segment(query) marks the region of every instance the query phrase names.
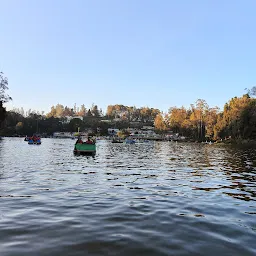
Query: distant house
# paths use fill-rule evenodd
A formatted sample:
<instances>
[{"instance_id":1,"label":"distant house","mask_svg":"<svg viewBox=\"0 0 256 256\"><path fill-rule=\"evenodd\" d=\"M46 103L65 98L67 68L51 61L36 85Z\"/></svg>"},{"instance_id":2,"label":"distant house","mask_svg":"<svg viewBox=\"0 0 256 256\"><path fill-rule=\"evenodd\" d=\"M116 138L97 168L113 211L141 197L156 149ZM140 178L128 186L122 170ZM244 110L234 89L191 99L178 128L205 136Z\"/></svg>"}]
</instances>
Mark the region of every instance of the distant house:
<instances>
[{"instance_id":1,"label":"distant house","mask_svg":"<svg viewBox=\"0 0 256 256\"><path fill-rule=\"evenodd\" d=\"M120 129L112 128L108 128L108 134L111 135L117 135L117 134L119 130Z\"/></svg>"},{"instance_id":2,"label":"distant house","mask_svg":"<svg viewBox=\"0 0 256 256\"><path fill-rule=\"evenodd\" d=\"M139 130L135 128L129 128L128 130L131 135L138 134L139 134Z\"/></svg>"},{"instance_id":3,"label":"distant house","mask_svg":"<svg viewBox=\"0 0 256 256\"><path fill-rule=\"evenodd\" d=\"M102 119L104 120L100 120L100 122L107 123L111 123L112 121L108 119Z\"/></svg>"},{"instance_id":4,"label":"distant house","mask_svg":"<svg viewBox=\"0 0 256 256\"><path fill-rule=\"evenodd\" d=\"M53 134L53 138L73 138L74 137L72 133L68 132L54 132Z\"/></svg>"},{"instance_id":5,"label":"distant house","mask_svg":"<svg viewBox=\"0 0 256 256\"><path fill-rule=\"evenodd\" d=\"M130 127L135 128L137 128L141 127L141 122L136 121L132 121L128 124L130 124Z\"/></svg>"},{"instance_id":6,"label":"distant house","mask_svg":"<svg viewBox=\"0 0 256 256\"><path fill-rule=\"evenodd\" d=\"M144 126L140 129L145 130L154 130L156 128L153 126Z\"/></svg>"},{"instance_id":7,"label":"distant house","mask_svg":"<svg viewBox=\"0 0 256 256\"><path fill-rule=\"evenodd\" d=\"M113 121L116 122L120 122L124 121L124 119L120 117L121 118L117 117L119 118L114 118Z\"/></svg>"},{"instance_id":8,"label":"distant house","mask_svg":"<svg viewBox=\"0 0 256 256\"><path fill-rule=\"evenodd\" d=\"M181 140L182 139L182 140L186 138L182 136L182 138L180 137L179 133L177 133L169 132L169 133L165 135L165 138L168 140Z\"/></svg>"}]
</instances>

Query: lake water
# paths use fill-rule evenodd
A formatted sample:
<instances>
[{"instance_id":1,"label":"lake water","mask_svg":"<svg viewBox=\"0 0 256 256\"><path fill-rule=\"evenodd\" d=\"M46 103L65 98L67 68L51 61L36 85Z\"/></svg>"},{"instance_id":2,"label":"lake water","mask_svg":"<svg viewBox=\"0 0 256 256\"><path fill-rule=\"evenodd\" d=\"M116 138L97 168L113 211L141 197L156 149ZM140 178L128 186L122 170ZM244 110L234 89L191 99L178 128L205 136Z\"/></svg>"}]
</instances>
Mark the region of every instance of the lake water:
<instances>
[{"instance_id":1,"label":"lake water","mask_svg":"<svg viewBox=\"0 0 256 256\"><path fill-rule=\"evenodd\" d=\"M74 140L50 139L42 139L42 145L29 145L20 138L5 138L0 141L0 255L130 255L213 255L240 255L245 256L256 255L256 149L237 149L223 146L188 143L154 142L131 145L121 144L113 144L108 141L98 141L96 156L73 156Z\"/></svg>"}]
</instances>

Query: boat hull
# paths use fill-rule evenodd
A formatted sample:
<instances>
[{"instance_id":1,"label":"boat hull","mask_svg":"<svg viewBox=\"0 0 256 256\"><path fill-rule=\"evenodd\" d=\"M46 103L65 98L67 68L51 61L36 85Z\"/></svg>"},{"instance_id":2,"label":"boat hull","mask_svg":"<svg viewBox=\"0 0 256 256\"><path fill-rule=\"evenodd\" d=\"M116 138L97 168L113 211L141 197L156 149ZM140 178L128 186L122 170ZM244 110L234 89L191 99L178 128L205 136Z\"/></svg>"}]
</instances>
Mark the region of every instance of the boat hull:
<instances>
[{"instance_id":1,"label":"boat hull","mask_svg":"<svg viewBox=\"0 0 256 256\"><path fill-rule=\"evenodd\" d=\"M75 143L74 152L76 154L95 154L96 152L96 145L94 144L81 143L77 143L76 145Z\"/></svg>"},{"instance_id":2,"label":"boat hull","mask_svg":"<svg viewBox=\"0 0 256 256\"><path fill-rule=\"evenodd\" d=\"M125 143L128 144L135 144L136 141L135 140L127 139L126 139Z\"/></svg>"},{"instance_id":3,"label":"boat hull","mask_svg":"<svg viewBox=\"0 0 256 256\"><path fill-rule=\"evenodd\" d=\"M113 140L112 143L123 143L123 141L115 140Z\"/></svg>"},{"instance_id":4,"label":"boat hull","mask_svg":"<svg viewBox=\"0 0 256 256\"><path fill-rule=\"evenodd\" d=\"M40 145L41 143L41 141L40 140L36 141L30 140L28 142L29 145Z\"/></svg>"}]
</instances>

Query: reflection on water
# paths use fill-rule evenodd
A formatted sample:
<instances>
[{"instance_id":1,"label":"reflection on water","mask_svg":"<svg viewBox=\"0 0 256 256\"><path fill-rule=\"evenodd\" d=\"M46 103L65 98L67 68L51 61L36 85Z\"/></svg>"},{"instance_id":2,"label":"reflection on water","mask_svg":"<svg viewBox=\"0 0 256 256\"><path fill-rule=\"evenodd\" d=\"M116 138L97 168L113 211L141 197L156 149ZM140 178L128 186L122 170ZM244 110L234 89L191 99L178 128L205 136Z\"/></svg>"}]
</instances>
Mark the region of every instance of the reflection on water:
<instances>
[{"instance_id":1,"label":"reflection on water","mask_svg":"<svg viewBox=\"0 0 256 256\"><path fill-rule=\"evenodd\" d=\"M218 255L256 255L256 225L255 217L256 211L256 149L239 149L215 145L189 144L166 142L153 142L130 145L122 144L115 144L105 141L97 141L97 152L95 156L73 156L73 140L44 139L42 145L29 145L21 139L16 138L0 140L0 255Z\"/></svg>"}]
</instances>

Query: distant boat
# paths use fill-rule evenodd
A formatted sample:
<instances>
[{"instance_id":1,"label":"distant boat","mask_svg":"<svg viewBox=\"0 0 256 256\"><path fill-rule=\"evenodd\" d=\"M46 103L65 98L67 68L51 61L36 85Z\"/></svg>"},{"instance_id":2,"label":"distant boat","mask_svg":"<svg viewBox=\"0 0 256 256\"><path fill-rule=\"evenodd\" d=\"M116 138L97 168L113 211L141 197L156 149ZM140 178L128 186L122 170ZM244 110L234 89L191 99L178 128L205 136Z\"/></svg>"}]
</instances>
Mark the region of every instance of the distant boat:
<instances>
[{"instance_id":1,"label":"distant boat","mask_svg":"<svg viewBox=\"0 0 256 256\"><path fill-rule=\"evenodd\" d=\"M118 138L113 138L112 143L123 143L124 141L122 139Z\"/></svg>"},{"instance_id":2,"label":"distant boat","mask_svg":"<svg viewBox=\"0 0 256 256\"><path fill-rule=\"evenodd\" d=\"M28 144L30 145L35 144L36 145L40 145L41 143L41 138L37 136L33 135L32 137L28 138Z\"/></svg>"},{"instance_id":3,"label":"distant boat","mask_svg":"<svg viewBox=\"0 0 256 256\"><path fill-rule=\"evenodd\" d=\"M130 138L126 138L125 143L128 144L134 144L137 142L135 140Z\"/></svg>"},{"instance_id":4,"label":"distant boat","mask_svg":"<svg viewBox=\"0 0 256 256\"><path fill-rule=\"evenodd\" d=\"M60 138L65 139L63 138L75 139L76 135L71 134L73 133L67 132L54 132L53 134L53 138Z\"/></svg>"},{"instance_id":5,"label":"distant boat","mask_svg":"<svg viewBox=\"0 0 256 256\"><path fill-rule=\"evenodd\" d=\"M95 141L88 138L88 141L84 142L79 138L78 139L75 144L73 153L74 152L76 154L82 154L86 155L88 154L92 155L96 154L96 145Z\"/></svg>"},{"instance_id":6,"label":"distant boat","mask_svg":"<svg viewBox=\"0 0 256 256\"><path fill-rule=\"evenodd\" d=\"M28 140L28 144L30 145L34 144L35 145L40 145L41 143L41 139L39 139L35 141L33 140Z\"/></svg>"}]
</instances>

